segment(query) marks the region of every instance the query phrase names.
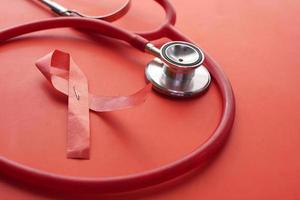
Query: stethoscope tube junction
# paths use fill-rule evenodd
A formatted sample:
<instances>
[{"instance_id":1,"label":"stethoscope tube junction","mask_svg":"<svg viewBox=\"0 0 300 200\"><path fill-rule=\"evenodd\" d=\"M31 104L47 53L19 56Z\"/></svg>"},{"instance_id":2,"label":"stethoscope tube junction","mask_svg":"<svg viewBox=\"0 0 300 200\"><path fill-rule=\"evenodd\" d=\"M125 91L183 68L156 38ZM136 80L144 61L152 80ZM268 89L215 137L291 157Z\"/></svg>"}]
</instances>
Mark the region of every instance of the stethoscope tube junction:
<instances>
[{"instance_id":1,"label":"stethoscope tube junction","mask_svg":"<svg viewBox=\"0 0 300 200\"><path fill-rule=\"evenodd\" d=\"M131 5L131 0L126 0L126 1L120 8L113 12L105 15L93 16L84 14L78 11L71 9L69 9L58 3L52 0L38 0L42 3L48 7L55 13L60 16L65 16L69 17L73 16L78 17L83 17L93 19L103 20L111 22L116 20L122 17L128 12Z\"/></svg>"}]
</instances>

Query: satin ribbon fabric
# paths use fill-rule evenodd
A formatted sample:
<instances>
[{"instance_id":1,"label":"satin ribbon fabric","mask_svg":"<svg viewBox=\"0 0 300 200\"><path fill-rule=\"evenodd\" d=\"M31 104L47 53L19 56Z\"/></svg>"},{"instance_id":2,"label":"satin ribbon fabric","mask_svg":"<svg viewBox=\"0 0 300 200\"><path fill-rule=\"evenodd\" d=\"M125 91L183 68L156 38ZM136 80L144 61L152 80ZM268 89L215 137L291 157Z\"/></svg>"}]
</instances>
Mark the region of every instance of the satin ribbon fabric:
<instances>
[{"instance_id":1,"label":"satin ribbon fabric","mask_svg":"<svg viewBox=\"0 0 300 200\"><path fill-rule=\"evenodd\" d=\"M107 112L129 108L144 103L148 94L151 90L151 84L149 84L134 94L127 96L97 96L89 93L88 88L88 79L76 64L68 53L56 50L39 59L36 63L36 66L56 90L68 96L68 119L67 142L66 148L67 150L67 158L82 159L89 159L90 146L89 109L96 112Z\"/></svg>"}]
</instances>

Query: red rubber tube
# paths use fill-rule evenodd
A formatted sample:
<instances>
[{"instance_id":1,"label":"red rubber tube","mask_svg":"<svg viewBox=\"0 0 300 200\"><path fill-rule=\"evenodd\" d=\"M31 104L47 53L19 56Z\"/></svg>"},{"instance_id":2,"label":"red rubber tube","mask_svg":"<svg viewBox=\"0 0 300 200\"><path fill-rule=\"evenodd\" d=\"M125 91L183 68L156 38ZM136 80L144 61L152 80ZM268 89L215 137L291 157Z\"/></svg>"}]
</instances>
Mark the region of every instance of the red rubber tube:
<instances>
[{"instance_id":1,"label":"red rubber tube","mask_svg":"<svg viewBox=\"0 0 300 200\"><path fill-rule=\"evenodd\" d=\"M172 4L167 0L155 0L164 10L166 14L165 18L161 25L156 29L151 31L145 32L143 32L135 33L149 40L153 40L161 38L165 36L166 36L167 31L166 31L170 25L174 25L176 22L176 12Z\"/></svg>"},{"instance_id":2,"label":"red rubber tube","mask_svg":"<svg viewBox=\"0 0 300 200\"><path fill-rule=\"evenodd\" d=\"M150 42L146 39L138 35L112 25L112 24L105 21L99 20L91 19L76 17L59 17L61 18L56 18L43 20L16 26L2 31L0 33L0 42L25 34L38 31L57 28L62 28L67 27L85 29L92 31L111 38L122 40L130 44L140 50L144 51L146 44Z\"/></svg>"},{"instance_id":3,"label":"red rubber tube","mask_svg":"<svg viewBox=\"0 0 300 200\"><path fill-rule=\"evenodd\" d=\"M235 108L234 96L229 82L222 71L210 57L206 57L206 64L219 88L222 96L223 104L223 113L218 126L208 140L194 151L182 158L174 162L149 171L144 172L131 175L107 178L90 178L66 176L35 169L10 160L0 156L0 172L16 179L29 183L45 187L83 192L91 192L106 193L121 192L140 189L162 183L184 174L197 167L202 163L207 161L214 157L224 144L229 135L234 120ZM11 28L0 32L0 43L12 38L26 33L53 28L63 27L86 28L91 29L96 32L107 36L126 41L139 49L143 50L145 45L148 41L142 37L116 27L106 22L85 19L71 18L59 18L31 23ZM170 38L175 39L188 40L173 28L164 24L164 32L160 35L170 34Z\"/></svg>"}]
</instances>

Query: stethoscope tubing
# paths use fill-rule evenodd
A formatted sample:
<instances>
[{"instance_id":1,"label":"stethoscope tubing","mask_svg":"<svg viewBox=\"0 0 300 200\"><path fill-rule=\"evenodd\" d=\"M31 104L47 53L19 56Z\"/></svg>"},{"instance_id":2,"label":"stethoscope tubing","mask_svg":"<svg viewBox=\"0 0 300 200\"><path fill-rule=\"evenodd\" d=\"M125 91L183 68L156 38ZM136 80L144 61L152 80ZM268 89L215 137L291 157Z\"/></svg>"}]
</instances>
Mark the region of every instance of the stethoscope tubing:
<instances>
[{"instance_id":1,"label":"stethoscope tubing","mask_svg":"<svg viewBox=\"0 0 300 200\"><path fill-rule=\"evenodd\" d=\"M66 176L35 169L8 159L4 157L0 157L0 172L21 181L49 188L86 192L111 193L135 190L151 186L162 183L184 174L198 167L202 163L207 161L214 157L224 144L229 135L234 120L235 110L235 105L234 96L230 84L221 68L206 54L206 65L209 69L221 93L223 102L223 113L218 126L210 137L202 145L192 152L184 157L176 161L158 168L144 172L125 176L106 178L91 178ZM24 34L42 30L65 27L80 28L87 28L101 34L114 38L124 40L140 50L144 50L146 45L149 41L140 36L117 27L107 22L80 18L67 18L61 18L49 19L17 26L0 32L0 42L4 42L7 40ZM172 39L188 41L184 36L170 26L165 33Z\"/></svg>"},{"instance_id":2,"label":"stethoscope tubing","mask_svg":"<svg viewBox=\"0 0 300 200\"><path fill-rule=\"evenodd\" d=\"M202 163L204 163L214 157L224 144L228 137L233 124L235 112L235 102L234 97L230 83L221 69L211 57L206 54L205 66L209 69L221 93L223 103L222 106L222 115L219 124L212 134L202 145L192 152L184 157L174 162L149 171L125 176L106 178L90 178L66 176L36 169L19 163L0 156L0 172L21 181L44 187L50 188L83 192L114 193L140 189L162 183L184 174L196 168ZM168 0L154 0L158 3L166 10L166 17L161 26L153 31L134 34L130 32L116 27L106 22L76 18L59 18L30 23L14 27L0 32L0 41L4 42L9 39L28 33L48 29L65 27L82 28L86 28L107 36L125 41L140 50L144 51L145 46L150 40L154 40L162 37L167 37L172 40L191 41L174 28L176 17L175 9Z\"/></svg>"}]
</instances>

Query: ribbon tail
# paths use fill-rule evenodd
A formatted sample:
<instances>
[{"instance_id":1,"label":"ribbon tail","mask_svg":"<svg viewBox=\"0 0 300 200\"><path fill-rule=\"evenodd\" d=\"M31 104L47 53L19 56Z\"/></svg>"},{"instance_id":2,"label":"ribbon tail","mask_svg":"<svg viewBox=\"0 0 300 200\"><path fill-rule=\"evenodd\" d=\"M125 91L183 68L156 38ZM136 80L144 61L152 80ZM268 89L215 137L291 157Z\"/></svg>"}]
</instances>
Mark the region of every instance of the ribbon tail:
<instances>
[{"instance_id":1,"label":"ribbon tail","mask_svg":"<svg viewBox=\"0 0 300 200\"><path fill-rule=\"evenodd\" d=\"M36 62L36 66L55 89L68 96L68 120L67 147L67 158L85 159L89 159L90 143L89 109L90 109L96 112L107 112L130 108L136 106L145 102L151 89L152 84L149 84L132 95L126 96L98 96L88 93L88 80L84 74L72 59L69 54L61 51L56 50L53 52L48 54Z\"/></svg>"},{"instance_id":2,"label":"ribbon tail","mask_svg":"<svg viewBox=\"0 0 300 200\"><path fill-rule=\"evenodd\" d=\"M89 159L90 143L89 109L89 103L88 82L86 76L82 72L78 66L74 63L69 54L61 51L56 50L37 61L36 65L42 73L52 85L56 89L64 94L68 95L68 119L67 142L66 146L67 152L67 158L85 159Z\"/></svg>"}]
</instances>

